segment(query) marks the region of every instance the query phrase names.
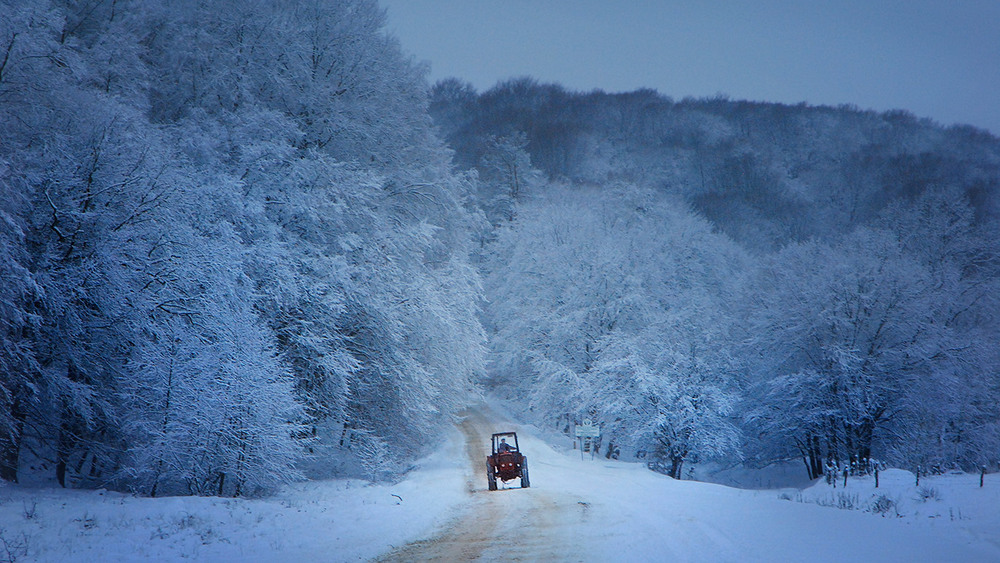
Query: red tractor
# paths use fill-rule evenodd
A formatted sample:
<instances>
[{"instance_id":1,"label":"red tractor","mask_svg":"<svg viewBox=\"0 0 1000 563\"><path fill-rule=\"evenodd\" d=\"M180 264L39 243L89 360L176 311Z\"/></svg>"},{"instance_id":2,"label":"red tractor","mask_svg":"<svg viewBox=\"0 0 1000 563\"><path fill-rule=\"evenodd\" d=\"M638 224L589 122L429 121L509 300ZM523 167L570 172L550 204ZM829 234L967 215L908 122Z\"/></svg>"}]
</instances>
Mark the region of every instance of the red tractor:
<instances>
[{"instance_id":1,"label":"red tractor","mask_svg":"<svg viewBox=\"0 0 1000 563\"><path fill-rule=\"evenodd\" d=\"M487 457L487 475L489 490L493 491L498 489L497 478L506 483L516 478L520 479L521 488L530 488L527 459L520 451L517 439L516 433L512 432L505 432L492 434L492 454Z\"/></svg>"}]
</instances>

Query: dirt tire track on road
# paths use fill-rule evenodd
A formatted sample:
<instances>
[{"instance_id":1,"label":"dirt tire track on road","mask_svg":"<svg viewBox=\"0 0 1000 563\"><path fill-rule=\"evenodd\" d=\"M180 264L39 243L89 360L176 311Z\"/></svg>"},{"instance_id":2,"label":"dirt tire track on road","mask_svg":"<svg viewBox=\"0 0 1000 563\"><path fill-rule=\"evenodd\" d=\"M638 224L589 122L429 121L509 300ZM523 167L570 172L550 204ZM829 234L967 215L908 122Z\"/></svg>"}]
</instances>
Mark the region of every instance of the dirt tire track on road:
<instances>
[{"instance_id":1,"label":"dirt tire track on road","mask_svg":"<svg viewBox=\"0 0 1000 563\"><path fill-rule=\"evenodd\" d=\"M457 515L439 534L429 539L415 541L376 560L382 562L444 561L448 562L485 560L532 561L540 560L579 561L583 557L573 556L568 527L580 510L578 499L545 491L544 487L491 492L486 487L486 460L489 438L493 432L508 429L511 425L493 413L485 405L462 411L458 425L465 438L465 451L470 465L466 475L466 483L470 498Z\"/></svg>"}]
</instances>

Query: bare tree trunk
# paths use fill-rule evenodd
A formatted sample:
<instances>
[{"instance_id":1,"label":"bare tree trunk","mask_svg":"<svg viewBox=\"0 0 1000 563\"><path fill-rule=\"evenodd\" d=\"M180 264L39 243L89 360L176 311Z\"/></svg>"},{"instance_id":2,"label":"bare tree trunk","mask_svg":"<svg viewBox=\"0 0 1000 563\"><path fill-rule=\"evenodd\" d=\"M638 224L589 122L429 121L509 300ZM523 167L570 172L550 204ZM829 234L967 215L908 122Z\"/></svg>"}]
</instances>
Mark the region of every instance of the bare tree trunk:
<instances>
[{"instance_id":1,"label":"bare tree trunk","mask_svg":"<svg viewBox=\"0 0 1000 563\"><path fill-rule=\"evenodd\" d=\"M21 433L23 429L23 416L16 400L12 407L12 417L14 420L14 427L8 436L4 435L0 435L0 479L10 482L18 482L19 457L21 444Z\"/></svg>"},{"instance_id":2,"label":"bare tree trunk","mask_svg":"<svg viewBox=\"0 0 1000 563\"><path fill-rule=\"evenodd\" d=\"M823 462L819 436L815 434L808 434L804 441L797 444L807 471L808 476L810 480L815 479L823 475Z\"/></svg>"},{"instance_id":3,"label":"bare tree trunk","mask_svg":"<svg viewBox=\"0 0 1000 563\"><path fill-rule=\"evenodd\" d=\"M811 445L812 479L816 479L823 475L823 463L821 445L819 436L815 434L811 436Z\"/></svg>"},{"instance_id":4,"label":"bare tree trunk","mask_svg":"<svg viewBox=\"0 0 1000 563\"><path fill-rule=\"evenodd\" d=\"M681 472L684 460L684 458L679 456L671 456L671 463L670 476L677 480L681 480Z\"/></svg>"},{"instance_id":5,"label":"bare tree trunk","mask_svg":"<svg viewBox=\"0 0 1000 563\"><path fill-rule=\"evenodd\" d=\"M56 454L56 462L55 471L57 480L61 487L66 488L66 472L68 460L70 453L70 442L68 429L66 428L65 424L61 424L58 432Z\"/></svg>"}]
</instances>

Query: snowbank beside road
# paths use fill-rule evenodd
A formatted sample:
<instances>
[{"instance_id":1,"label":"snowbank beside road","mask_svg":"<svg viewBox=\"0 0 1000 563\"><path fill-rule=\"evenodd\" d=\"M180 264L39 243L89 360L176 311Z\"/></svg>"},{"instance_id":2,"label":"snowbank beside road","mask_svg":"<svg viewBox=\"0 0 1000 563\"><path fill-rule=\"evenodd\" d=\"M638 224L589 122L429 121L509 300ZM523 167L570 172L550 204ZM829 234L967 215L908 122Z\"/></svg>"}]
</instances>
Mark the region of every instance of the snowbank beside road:
<instances>
[{"instance_id":1,"label":"snowbank beside road","mask_svg":"<svg viewBox=\"0 0 1000 563\"><path fill-rule=\"evenodd\" d=\"M862 479L849 479L848 489L817 483L804 490L742 490L709 483L678 481L649 471L640 464L611 461L558 452L529 436L526 442L537 462L532 466L532 490L544 488L579 495L586 504L586 512L574 532L594 561L863 561L1000 561L1000 475L988 475L983 490L978 488L979 475L949 475L921 478L921 487L937 488L941 501L920 501L910 473L890 470L881 475L879 493L897 498L902 518L863 511L861 505L875 485ZM859 499L857 510L842 510L821 500L845 491ZM964 516L949 519L949 512Z\"/></svg>"},{"instance_id":2,"label":"snowbank beside road","mask_svg":"<svg viewBox=\"0 0 1000 563\"><path fill-rule=\"evenodd\" d=\"M403 482L395 485L371 485L359 480L338 480L298 483L265 500L188 497L140 498L113 492L31 488L0 484L0 562L8 559L3 543L19 561L86 562L105 561L363 561L429 533L448 519L452 509L467 498L462 437L456 429L442 448L424 460Z\"/></svg>"},{"instance_id":3,"label":"snowbank beside road","mask_svg":"<svg viewBox=\"0 0 1000 563\"><path fill-rule=\"evenodd\" d=\"M922 477L918 486L913 472L897 469L890 469L880 473L878 489L873 476L849 477L845 486L842 478L833 486L821 480L803 491L783 491L778 498L866 513L919 526L923 525L961 537L967 535L971 543L980 542L1000 549L1000 474L985 475L984 486L980 487L980 475L957 472Z\"/></svg>"}]
</instances>

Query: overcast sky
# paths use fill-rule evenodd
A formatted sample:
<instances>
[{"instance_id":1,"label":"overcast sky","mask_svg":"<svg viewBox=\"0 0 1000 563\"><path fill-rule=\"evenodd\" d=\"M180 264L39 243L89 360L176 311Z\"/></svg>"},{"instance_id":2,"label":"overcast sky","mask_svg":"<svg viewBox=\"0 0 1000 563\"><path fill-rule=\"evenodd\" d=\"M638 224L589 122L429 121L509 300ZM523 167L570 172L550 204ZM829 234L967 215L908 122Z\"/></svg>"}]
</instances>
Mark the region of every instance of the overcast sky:
<instances>
[{"instance_id":1,"label":"overcast sky","mask_svg":"<svg viewBox=\"0 0 1000 563\"><path fill-rule=\"evenodd\" d=\"M878 110L902 108L945 124L968 123L1000 135L1000 0L518 0L381 0L389 15L388 30L399 38L405 51L431 66L430 80L453 76L472 83L480 92L509 77L531 76L543 82L557 82L572 90L618 92L649 86L678 100L686 96L703 97L723 93L735 99L834 105L845 103Z\"/></svg>"}]
</instances>

